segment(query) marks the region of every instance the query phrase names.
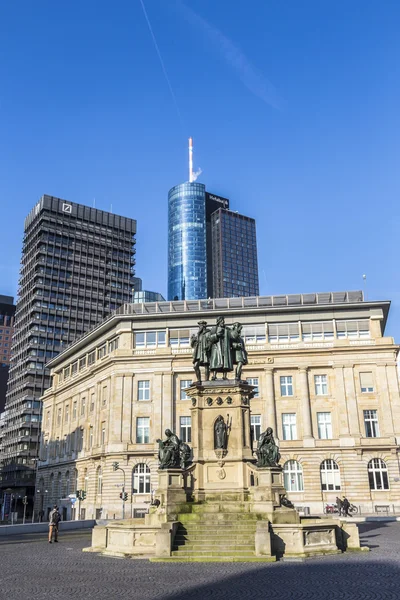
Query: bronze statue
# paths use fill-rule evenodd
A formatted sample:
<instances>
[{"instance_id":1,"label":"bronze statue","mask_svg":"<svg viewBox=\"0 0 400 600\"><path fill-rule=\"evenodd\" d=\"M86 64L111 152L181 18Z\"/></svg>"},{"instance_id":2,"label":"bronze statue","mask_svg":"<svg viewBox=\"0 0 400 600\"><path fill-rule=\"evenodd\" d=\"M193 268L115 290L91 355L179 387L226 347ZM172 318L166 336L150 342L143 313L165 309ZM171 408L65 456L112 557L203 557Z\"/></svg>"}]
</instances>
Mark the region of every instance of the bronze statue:
<instances>
[{"instance_id":1,"label":"bronze statue","mask_svg":"<svg viewBox=\"0 0 400 600\"><path fill-rule=\"evenodd\" d=\"M165 433L167 439L164 441L160 439L156 440L159 445L159 460L160 462L159 469L174 468L186 468L186 465L190 458L191 452L190 448L187 444L180 441L177 435L166 428Z\"/></svg>"},{"instance_id":2,"label":"bronze statue","mask_svg":"<svg viewBox=\"0 0 400 600\"><path fill-rule=\"evenodd\" d=\"M227 426L222 415L219 415L216 420L214 424L214 449L218 449L227 450Z\"/></svg>"},{"instance_id":3,"label":"bronze statue","mask_svg":"<svg viewBox=\"0 0 400 600\"><path fill-rule=\"evenodd\" d=\"M233 364L236 364L235 378L236 382L241 380L241 376L243 365L247 365L248 361L246 349L244 340L241 336L243 326L239 322L235 322L232 327L231 332L231 339L233 358Z\"/></svg>"},{"instance_id":4,"label":"bronze statue","mask_svg":"<svg viewBox=\"0 0 400 600\"><path fill-rule=\"evenodd\" d=\"M205 366L205 381L209 381L210 370L209 366L210 360L211 348L210 331L207 327L207 321L201 321L198 323L199 327L197 335L192 335L190 342L193 349L193 361L194 369L197 379L197 383L201 384L201 376L200 367Z\"/></svg>"},{"instance_id":5,"label":"bronze statue","mask_svg":"<svg viewBox=\"0 0 400 600\"><path fill-rule=\"evenodd\" d=\"M280 458L279 448L276 444L273 435L273 429L269 426L266 431L261 434L258 441L257 450L257 466L260 467L277 466L279 462Z\"/></svg>"},{"instance_id":6,"label":"bronze statue","mask_svg":"<svg viewBox=\"0 0 400 600\"><path fill-rule=\"evenodd\" d=\"M218 317L216 326L212 327L210 335L211 346L210 367L213 373L212 380L217 380L217 372L222 372L224 381L227 377L227 373L233 370L232 352L231 343L231 329L225 325L224 317Z\"/></svg>"}]
</instances>

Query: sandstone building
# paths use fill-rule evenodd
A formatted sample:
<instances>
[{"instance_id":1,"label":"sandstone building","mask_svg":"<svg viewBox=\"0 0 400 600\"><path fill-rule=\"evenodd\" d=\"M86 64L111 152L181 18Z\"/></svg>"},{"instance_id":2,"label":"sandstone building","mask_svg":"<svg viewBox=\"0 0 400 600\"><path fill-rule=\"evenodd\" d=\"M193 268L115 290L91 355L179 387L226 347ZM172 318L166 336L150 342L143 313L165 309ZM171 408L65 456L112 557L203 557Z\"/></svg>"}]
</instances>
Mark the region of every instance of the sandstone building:
<instances>
[{"instance_id":1,"label":"sandstone building","mask_svg":"<svg viewBox=\"0 0 400 600\"><path fill-rule=\"evenodd\" d=\"M125 516L141 516L148 506L157 482L157 438L164 437L165 428L172 428L184 441L191 442L191 403L185 393L193 378L190 338L200 319L214 325L217 316L223 315L228 326L237 320L242 323L250 362L241 374L255 387L255 397L251 402L251 425L254 440L268 426L272 426L280 446L285 484L289 498L298 507L309 507L311 512L322 512L325 504L344 494L364 512L400 506L400 472L398 458L400 431L400 400L396 361L398 347L392 338L384 335L390 303L386 301L364 301L361 291L264 297L164 302L148 304L126 304L113 315L75 342L50 362L53 386L44 393L41 456L37 477L36 510L46 511L55 502L59 503L66 518L77 518L79 503L82 517L120 518L122 513L121 494L124 476L128 499L125 505ZM77 489L86 491L86 500L72 504L69 498ZM113 470L112 462L118 462L124 472Z\"/></svg>"}]
</instances>

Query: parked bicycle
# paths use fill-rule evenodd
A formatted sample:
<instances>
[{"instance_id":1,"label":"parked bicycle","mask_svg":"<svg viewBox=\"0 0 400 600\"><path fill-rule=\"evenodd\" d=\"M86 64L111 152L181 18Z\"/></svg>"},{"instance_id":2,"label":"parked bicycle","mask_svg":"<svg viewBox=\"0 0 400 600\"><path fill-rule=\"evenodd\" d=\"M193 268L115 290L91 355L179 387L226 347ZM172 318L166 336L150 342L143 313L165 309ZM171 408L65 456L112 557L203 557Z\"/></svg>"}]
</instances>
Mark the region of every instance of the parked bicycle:
<instances>
[{"instance_id":1,"label":"parked bicycle","mask_svg":"<svg viewBox=\"0 0 400 600\"><path fill-rule=\"evenodd\" d=\"M338 505L335 503L327 503L324 507L324 514L337 514L341 515L341 510L339 513ZM350 504L348 511L348 513L352 515L358 513L358 509L354 504Z\"/></svg>"}]
</instances>

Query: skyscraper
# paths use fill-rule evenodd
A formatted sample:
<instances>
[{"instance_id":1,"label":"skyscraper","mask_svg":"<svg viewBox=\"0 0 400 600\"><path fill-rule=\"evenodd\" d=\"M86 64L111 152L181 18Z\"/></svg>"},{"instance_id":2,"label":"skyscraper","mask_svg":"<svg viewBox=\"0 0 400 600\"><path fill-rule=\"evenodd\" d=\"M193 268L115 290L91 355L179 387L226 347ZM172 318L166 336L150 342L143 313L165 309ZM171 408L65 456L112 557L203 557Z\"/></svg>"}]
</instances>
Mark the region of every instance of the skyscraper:
<instances>
[{"instance_id":1,"label":"skyscraper","mask_svg":"<svg viewBox=\"0 0 400 600\"><path fill-rule=\"evenodd\" d=\"M28 496L28 515L32 505L41 420L41 403L39 399L50 383L49 373L45 367L46 362L82 334L109 315L119 306L130 301L134 263L136 221L131 219L45 195L39 201L26 218L25 223L18 298L15 319L15 332L12 344L12 355L0 451L0 489L11 488L18 497Z\"/></svg>"},{"instance_id":2,"label":"skyscraper","mask_svg":"<svg viewBox=\"0 0 400 600\"><path fill-rule=\"evenodd\" d=\"M219 208L211 216L212 248L212 261L213 275L212 279L213 289L212 298L227 297L258 296L259 290L258 269L255 220L224 208Z\"/></svg>"},{"instance_id":3,"label":"skyscraper","mask_svg":"<svg viewBox=\"0 0 400 600\"><path fill-rule=\"evenodd\" d=\"M168 195L168 300L190 300L229 296L249 296L258 294L257 252L255 237L255 224L254 220L229 211L229 199L207 192L204 184L195 181L192 169L192 147L190 138L189 145L189 181L171 188ZM251 248L253 256L251 263L252 269L250 286L250 277L238 279L231 271L224 273L229 266L221 254L215 255L213 235L218 234L221 248L221 235L228 234L234 223L239 227L239 236L235 241L236 251L241 260L247 261L248 254L250 254L249 243L242 235L252 222L251 234L254 239ZM230 225L218 230L215 223L213 227L215 213L221 209L226 211L226 222ZM214 272L222 280L228 278L231 286L213 285ZM241 218L244 220L229 221L229 213ZM213 264L216 258L219 262L218 267ZM253 282L255 273L256 283Z\"/></svg>"}]
</instances>

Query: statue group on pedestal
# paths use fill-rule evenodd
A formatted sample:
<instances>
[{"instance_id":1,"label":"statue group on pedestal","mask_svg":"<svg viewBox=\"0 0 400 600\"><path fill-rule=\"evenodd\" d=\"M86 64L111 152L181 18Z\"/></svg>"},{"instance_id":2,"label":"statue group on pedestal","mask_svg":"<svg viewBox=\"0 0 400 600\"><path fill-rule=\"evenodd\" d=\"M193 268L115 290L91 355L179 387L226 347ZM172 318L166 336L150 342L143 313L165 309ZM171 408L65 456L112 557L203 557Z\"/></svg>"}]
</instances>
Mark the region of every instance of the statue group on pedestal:
<instances>
[{"instance_id":1,"label":"statue group on pedestal","mask_svg":"<svg viewBox=\"0 0 400 600\"><path fill-rule=\"evenodd\" d=\"M257 461L256 465L259 467L264 467L277 466L280 460L280 456L279 449L275 442L273 435L273 429L270 427L268 427L265 432L261 433L261 434L258 440L257 448L256 452L257 456Z\"/></svg>"},{"instance_id":2,"label":"statue group on pedestal","mask_svg":"<svg viewBox=\"0 0 400 600\"><path fill-rule=\"evenodd\" d=\"M159 439L156 440L159 445L159 460L160 462L159 469L174 468L178 468L185 469L191 457L191 448L184 442L180 441L177 435L168 429L165 431L166 441Z\"/></svg>"},{"instance_id":3,"label":"statue group on pedestal","mask_svg":"<svg viewBox=\"0 0 400 600\"><path fill-rule=\"evenodd\" d=\"M200 367L205 367L205 381L210 381L210 370L212 374L211 380L217 380L217 373L222 373L222 379L227 380L227 373L233 371L234 365L236 365L235 376L235 381L240 381L241 377L242 367L247 364L247 353L245 347L245 343L241 335L243 325L236 321L231 328L225 325L224 317L218 317L216 325L208 329L206 320L198 322L199 328L197 334L191 336L191 345L193 349L193 359L194 369L197 379L197 383L201 383L201 376Z\"/></svg>"}]
</instances>

